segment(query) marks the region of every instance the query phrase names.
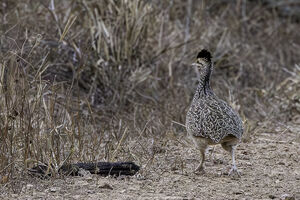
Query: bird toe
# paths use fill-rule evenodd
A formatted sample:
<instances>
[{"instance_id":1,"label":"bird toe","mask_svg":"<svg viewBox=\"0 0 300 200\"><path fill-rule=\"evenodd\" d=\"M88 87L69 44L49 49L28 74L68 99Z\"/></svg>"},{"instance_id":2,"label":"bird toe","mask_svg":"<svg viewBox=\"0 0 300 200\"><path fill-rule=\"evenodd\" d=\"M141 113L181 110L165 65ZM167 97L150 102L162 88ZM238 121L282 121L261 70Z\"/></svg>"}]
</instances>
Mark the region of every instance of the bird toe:
<instances>
[{"instance_id":1,"label":"bird toe","mask_svg":"<svg viewBox=\"0 0 300 200\"><path fill-rule=\"evenodd\" d=\"M196 174L201 174L199 175L205 174L205 170L204 170L203 166L200 166L198 167L194 170L195 175Z\"/></svg>"},{"instance_id":2,"label":"bird toe","mask_svg":"<svg viewBox=\"0 0 300 200\"><path fill-rule=\"evenodd\" d=\"M230 170L228 174L228 176L235 176L238 175L236 176L241 177L241 174L238 170L236 166L233 166Z\"/></svg>"}]
</instances>

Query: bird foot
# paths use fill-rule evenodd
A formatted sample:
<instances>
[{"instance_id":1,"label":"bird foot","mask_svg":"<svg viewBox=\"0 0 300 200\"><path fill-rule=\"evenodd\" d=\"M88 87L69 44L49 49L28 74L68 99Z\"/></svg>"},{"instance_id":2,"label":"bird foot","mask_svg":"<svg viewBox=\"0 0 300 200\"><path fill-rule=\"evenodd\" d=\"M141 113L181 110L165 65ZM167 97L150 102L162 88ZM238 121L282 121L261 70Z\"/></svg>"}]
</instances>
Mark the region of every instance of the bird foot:
<instances>
[{"instance_id":1,"label":"bird foot","mask_svg":"<svg viewBox=\"0 0 300 200\"><path fill-rule=\"evenodd\" d=\"M200 167L197 167L194 171L195 174L204 174L205 172L203 166L198 166Z\"/></svg>"},{"instance_id":2,"label":"bird foot","mask_svg":"<svg viewBox=\"0 0 300 200\"><path fill-rule=\"evenodd\" d=\"M239 177L241 177L241 175L239 171L238 171L236 166L235 165L233 166L232 167L229 172L228 175L228 176L232 176L237 175Z\"/></svg>"}]
</instances>

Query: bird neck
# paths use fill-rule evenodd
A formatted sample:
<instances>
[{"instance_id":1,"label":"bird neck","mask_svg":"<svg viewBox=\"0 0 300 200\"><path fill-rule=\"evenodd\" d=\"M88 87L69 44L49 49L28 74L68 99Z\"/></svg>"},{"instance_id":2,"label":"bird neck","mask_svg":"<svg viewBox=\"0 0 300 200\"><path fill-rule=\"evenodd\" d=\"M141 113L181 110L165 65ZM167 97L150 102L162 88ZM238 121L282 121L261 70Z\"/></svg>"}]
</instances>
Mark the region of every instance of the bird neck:
<instances>
[{"instance_id":1,"label":"bird neck","mask_svg":"<svg viewBox=\"0 0 300 200\"><path fill-rule=\"evenodd\" d=\"M202 72L200 72L200 76L198 85L197 89L197 93L200 95L206 95L213 92L212 91L210 85L210 78L212 70L211 67L212 69L211 63L207 63L205 69L202 70Z\"/></svg>"}]
</instances>

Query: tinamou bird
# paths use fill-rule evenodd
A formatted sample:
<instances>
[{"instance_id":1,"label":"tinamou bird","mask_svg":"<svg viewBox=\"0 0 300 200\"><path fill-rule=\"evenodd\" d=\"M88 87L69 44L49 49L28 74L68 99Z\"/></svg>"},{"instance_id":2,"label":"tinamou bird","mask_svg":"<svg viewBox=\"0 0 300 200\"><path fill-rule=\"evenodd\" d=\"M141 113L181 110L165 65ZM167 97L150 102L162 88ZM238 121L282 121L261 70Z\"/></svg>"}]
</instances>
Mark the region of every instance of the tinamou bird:
<instances>
[{"instance_id":1,"label":"tinamou bird","mask_svg":"<svg viewBox=\"0 0 300 200\"><path fill-rule=\"evenodd\" d=\"M196 170L204 172L203 164L205 159L205 152L208 146L211 145L221 144L225 150L231 153L232 159L232 167L228 174L234 172L240 175L237 169L235 161L235 151L237 146L240 141L243 134L243 124L241 119L237 113L224 101L219 98L212 90L210 84L210 79L212 71L211 53L203 48L198 54L196 62L192 64L198 68L200 75L199 82L191 104L186 117L186 127L189 137L191 137L197 149L200 151L201 159L200 163Z\"/></svg>"}]
</instances>

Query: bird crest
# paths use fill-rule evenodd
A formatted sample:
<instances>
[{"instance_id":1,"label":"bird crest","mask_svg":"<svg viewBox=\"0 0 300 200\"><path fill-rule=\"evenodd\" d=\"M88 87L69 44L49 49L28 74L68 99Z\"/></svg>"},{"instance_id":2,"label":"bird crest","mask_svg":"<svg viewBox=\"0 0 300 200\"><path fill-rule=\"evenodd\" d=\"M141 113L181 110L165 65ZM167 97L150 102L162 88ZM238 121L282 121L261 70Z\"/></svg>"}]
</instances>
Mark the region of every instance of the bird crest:
<instances>
[{"instance_id":1,"label":"bird crest","mask_svg":"<svg viewBox=\"0 0 300 200\"><path fill-rule=\"evenodd\" d=\"M208 50L204 49L202 50L198 53L196 62L199 63L201 63L202 60L206 60L206 61L210 62L212 57L210 52Z\"/></svg>"}]
</instances>

